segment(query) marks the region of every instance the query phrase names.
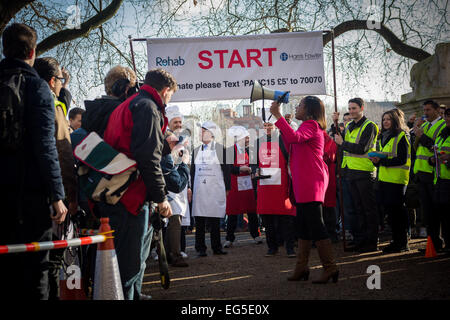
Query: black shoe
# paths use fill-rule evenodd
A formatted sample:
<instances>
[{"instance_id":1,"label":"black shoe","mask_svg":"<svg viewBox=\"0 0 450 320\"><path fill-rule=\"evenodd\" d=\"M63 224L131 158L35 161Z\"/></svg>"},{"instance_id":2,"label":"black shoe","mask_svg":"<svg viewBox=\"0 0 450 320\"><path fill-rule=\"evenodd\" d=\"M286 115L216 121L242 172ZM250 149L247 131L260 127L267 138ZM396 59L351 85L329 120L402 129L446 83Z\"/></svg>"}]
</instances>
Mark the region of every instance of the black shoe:
<instances>
[{"instance_id":1,"label":"black shoe","mask_svg":"<svg viewBox=\"0 0 450 320\"><path fill-rule=\"evenodd\" d=\"M201 257L206 257L207 255L206 251L199 251L198 256Z\"/></svg>"},{"instance_id":2,"label":"black shoe","mask_svg":"<svg viewBox=\"0 0 450 320\"><path fill-rule=\"evenodd\" d=\"M287 252L287 256L290 258L294 258L298 256L296 254L294 250L295 249L287 249L286 252Z\"/></svg>"},{"instance_id":3,"label":"black shoe","mask_svg":"<svg viewBox=\"0 0 450 320\"><path fill-rule=\"evenodd\" d=\"M361 247L356 250L359 253L363 253L374 252L378 251L378 249L377 245L366 245Z\"/></svg>"},{"instance_id":4,"label":"black shoe","mask_svg":"<svg viewBox=\"0 0 450 320\"><path fill-rule=\"evenodd\" d=\"M384 247L382 251L383 251L384 254L393 253L399 253L409 251L409 247L408 245L404 245L402 246L398 245L393 242L391 242L388 246Z\"/></svg>"},{"instance_id":5,"label":"black shoe","mask_svg":"<svg viewBox=\"0 0 450 320\"><path fill-rule=\"evenodd\" d=\"M215 250L212 252L216 255L224 255L228 253L229 252L224 251L221 249L217 250Z\"/></svg>"},{"instance_id":6,"label":"black shoe","mask_svg":"<svg viewBox=\"0 0 450 320\"><path fill-rule=\"evenodd\" d=\"M364 247L364 243L361 243L357 244L353 243L351 244L347 244L345 249L344 252L356 252L363 247Z\"/></svg>"},{"instance_id":7,"label":"black shoe","mask_svg":"<svg viewBox=\"0 0 450 320\"><path fill-rule=\"evenodd\" d=\"M141 294L139 296L139 300L152 300L152 296L151 295Z\"/></svg>"},{"instance_id":8,"label":"black shoe","mask_svg":"<svg viewBox=\"0 0 450 320\"><path fill-rule=\"evenodd\" d=\"M178 257L180 258L175 259L171 264L172 267L188 267L188 265L182 257Z\"/></svg>"},{"instance_id":9,"label":"black shoe","mask_svg":"<svg viewBox=\"0 0 450 320\"><path fill-rule=\"evenodd\" d=\"M267 257L271 257L276 255L278 251L277 249L269 249L265 256Z\"/></svg>"}]
</instances>

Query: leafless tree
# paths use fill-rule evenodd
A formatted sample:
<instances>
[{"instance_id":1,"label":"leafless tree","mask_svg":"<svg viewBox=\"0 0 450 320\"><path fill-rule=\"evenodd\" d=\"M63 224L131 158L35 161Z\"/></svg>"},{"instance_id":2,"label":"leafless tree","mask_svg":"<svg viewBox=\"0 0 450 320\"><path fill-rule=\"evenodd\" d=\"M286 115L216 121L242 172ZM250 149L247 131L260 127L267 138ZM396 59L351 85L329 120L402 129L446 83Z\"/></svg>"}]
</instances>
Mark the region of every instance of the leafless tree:
<instances>
[{"instance_id":1,"label":"leafless tree","mask_svg":"<svg viewBox=\"0 0 450 320\"><path fill-rule=\"evenodd\" d=\"M433 55L435 44L448 40L449 31L448 12L448 0L366 0L363 4L356 0L215 0L71 0L64 2L53 0L0 0L0 34L8 23L14 21L27 23L37 29L39 35L38 54L55 56L71 72L73 80L71 87L78 105L83 106L82 100L100 87L109 68L118 64L132 66L129 46L128 35L135 37L162 37L207 36L258 34L281 32L300 32L316 30L334 30L337 68L342 81L353 84L346 87L338 86L338 90L351 90L361 85L363 79L371 76L370 71L384 75L380 83L375 84L383 87L387 96L399 95L399 83L409 79L409 71L412 64ZM147 68L145 43L135 43L137 73L142 79ZM79 8L80 25L75 28L67 28L67 22L74 12L67 9L74 5ZM324 45L326 70L330 70L330 35L324 35ZM327 83L332 83L329 71ZM371 20L378 20L379 26Z\"/></svg>"}]
</instances>

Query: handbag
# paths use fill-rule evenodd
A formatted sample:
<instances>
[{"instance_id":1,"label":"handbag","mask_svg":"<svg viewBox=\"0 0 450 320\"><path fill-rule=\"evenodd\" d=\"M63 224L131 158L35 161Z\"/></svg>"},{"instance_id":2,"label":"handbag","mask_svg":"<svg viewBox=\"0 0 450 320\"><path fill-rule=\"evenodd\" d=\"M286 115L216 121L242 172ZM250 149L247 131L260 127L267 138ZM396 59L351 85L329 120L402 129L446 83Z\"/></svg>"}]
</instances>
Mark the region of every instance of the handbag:
<instances>
[{"instance_id":1,"label":"handbag","mask_svg":"<svg viewBox=\"0 0 450 320\"><path fill-rule=\"evenodd\" d=\"M137 165L136 161L130 159L124 154L114 149L108 144L95 132L91 132L74 148L74 156L82 163L77 170L78 180L79 186L81 190L89 199L102 202L113 205L117 203L126 191L131 183L136 180L138 176Z\"/></svg>"}]
</instances>

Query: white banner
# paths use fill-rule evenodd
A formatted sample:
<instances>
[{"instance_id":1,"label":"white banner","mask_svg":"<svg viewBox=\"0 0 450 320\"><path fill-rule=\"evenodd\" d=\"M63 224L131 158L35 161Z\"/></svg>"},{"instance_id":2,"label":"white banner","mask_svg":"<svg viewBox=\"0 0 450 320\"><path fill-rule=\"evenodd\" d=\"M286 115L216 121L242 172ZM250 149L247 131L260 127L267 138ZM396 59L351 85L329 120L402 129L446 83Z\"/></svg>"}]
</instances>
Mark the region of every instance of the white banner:
<instances>
[{"instance_id":1,"label":"white banner","mask_svg":"<svg viewBox=\"0 0 450 320\"><path fill-rule=\"evenodd\" d=\"M324 72L322 31L297 33L284 33L264 35L190 38L147 39L149 69L160 67L171 73L175 78L178 84L178 89L172 98L171 102L185 102L207 100L218 100L250 98L250 94L254 79L258 80L266 87L281 91L290 91L292 95L319 94L326 94Z\"/></svg>"}]
</instances>

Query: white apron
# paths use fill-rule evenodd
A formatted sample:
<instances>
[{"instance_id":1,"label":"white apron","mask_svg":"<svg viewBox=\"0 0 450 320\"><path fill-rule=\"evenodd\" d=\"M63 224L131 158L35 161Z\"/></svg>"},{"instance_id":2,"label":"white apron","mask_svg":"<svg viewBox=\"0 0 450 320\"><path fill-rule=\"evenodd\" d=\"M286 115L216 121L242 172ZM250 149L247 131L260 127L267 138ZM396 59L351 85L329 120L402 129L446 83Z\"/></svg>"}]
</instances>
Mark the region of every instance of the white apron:
<instances>
[{"instance_id":1,"label":"white apron","mask_svg":"<svg viewBox=\"0 0 450 320\"><path fill-rule=\"evenodd\" d=\"M200 148L194 161L196 166L195 171L193 197L193 202L192 215L195 216L223 218L225 216L226 204L226 192L223 174L220 163L213 144L211 144L206 151Z\"/></svg>"},{"instance_id":2,"label":"white apron","mask_svg":"<svg viewBox=\"0 0 450 320\"><path fill-rule=\"evenodd\" d=\"M188 206L187 191L188 187L186 186L184 190L179 193L174 193L170 191L168 192L169 202L171 206L172 210L172 215L178 215L185 216L188 211Z\"/></svg>"},{"instance_id":3,"label":"white apron","mask_svg":"<svg viewBox=\"0 0 450 320\"><path fill-rule=\"evenodd\" d=\"M188 186L186 186L184 190L182 192L178 193L174 193L170 191L168 192L169 202L171 206L172 210L172 215L180 215L182 219L181 220L181 226L189 226L190 224L190 218L188 198L187 194Z\"/></svg>"}]
</instances>

